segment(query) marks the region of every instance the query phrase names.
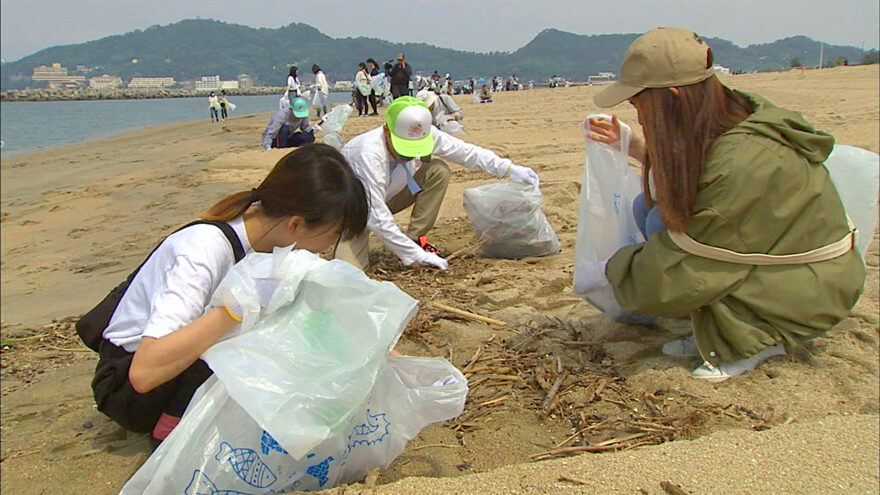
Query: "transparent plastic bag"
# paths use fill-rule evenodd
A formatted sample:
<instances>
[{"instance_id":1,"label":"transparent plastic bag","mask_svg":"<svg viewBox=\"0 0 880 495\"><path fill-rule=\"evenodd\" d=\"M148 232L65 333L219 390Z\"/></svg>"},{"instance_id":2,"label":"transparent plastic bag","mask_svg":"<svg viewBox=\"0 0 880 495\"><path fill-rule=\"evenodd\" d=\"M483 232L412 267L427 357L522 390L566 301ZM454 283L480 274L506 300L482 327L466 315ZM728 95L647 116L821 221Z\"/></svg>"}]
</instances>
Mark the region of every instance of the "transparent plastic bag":
<instances>
[{"instance_id":1,"label":"transparent plastic bag","mask_svg":"<svg viewBox=\"0 0 880 495\"><path fill-rule=\"evenodd\" d=\"M389 358L387 354L417 310L416 301L390 283L370 280L363 272L340 260L326 261L307 251L276 248L273 254L252 253L232 268L213 299L234 299L242 309L260 312L259 318L244 319L240 329L211 347L202 356L215 375L199 388L177 428L126 485L121 493L221 493L225 490L248 490L242 493L269 493L293 486L299 489L326 488L337 482L356 479L371 468L389 464L424 425L453 417L461 413L467 391L466 379L445 359ZM259 287L274 287L268 297Z\"/></svg>"},{"instance_id":2,"label":"transparent plastic bag","mask_svg":"<svg viewBox=\"0 0 880 495\"><path fill-rule=\"evenodd\" d=\"M121 495L178 493L193 494L245 493L250 494L278 493L289 490L314 491L362 479L370 469L387 466L403 452L407 442L416 436L428 424L453 418L462 413L468 389L465 377L444 358L388 357L371 392L339 434L326 439L297 459L268 431L262 428L228 393L222 381L215 376L210 378L199 389L181 422L156 451L123 488Z\"/></svg>"},{"instance_id":3,"label":"transparent plastic bag","mask_svg":"<svg viewBox=\"0 0 880 495\"><path fill-rule=\"evenodd\" d=\"M290 101L288 95L285 93L279 100L279 109L284 110L286 110L290 108Z\"/></svg>"},{"instance_id":4,"label":"transparent plastic bag","mask_svg":"<svg viewBox=\"0 0 880 495\"><path fill-rule=\"evenodd\" d=\"M386 81L385 74L377 74L376 76L372 76L370 85L372 89L375 93L377 97L381 96L385 93L387 85Z\"/></svg>"},{"instance_id":5,"label":"transparent plastic bag","mask_svg":"<svg viewBox=\"0 0 880 495\"><path fill-rule=\"evenodd\" d=\"M341 133L353 109L350 104L344 104L333 107L325 116L322 124L322 128L325 133Z\"/></svg>"},{"instance_id":6,"label":"transparent plastic bag","mask_svg":"<svg viewBox=\"0 0 880 495\"><path fill-rule=\"evenodd\" d=\"M878 218L878 206L877 199L880 186L880 155L860 148L844 145L835 145L830 156L825 160L825 165L842 201L845 211L858 230L856 238L856 246L863 260L874 235Z\"/></svg>"},{"instance_id":7,"label":"transparent plastic bag","mask_svg":"<svg viewBox=\"0 0 880 495\"><path fill-rule=\"evenodd\" d=\"M340 150L345 144L345 142L338 133L331 132L323 134L323 143L334 147Z\"/></svg>"},{"instance_id":8,"label":"transparent plastic bag","mask_svg":"<svg viewBox=\"0 0 880 495\"><path fill-rule=\"evenodd\" d=\"M556 234L541 210L542 195L538 187L513 181L503 181L465 190L463 194L465 210L480 238L485 240L480 252L486 257L515 259L556 254L560 249L560 243Z\"/></svg>"},{"instance_id":9,"label":"transparent plastic bag","mask_svg":"<svg viewBox=\"0 0 880 495\"><path fill-rule=\"evenodd\" d=\"M465 134L463 126L460 122L454 119L448 119L443 121L439 127L443 131L449 134Z\"/></svg>"},{"instance_id":10,"label":"transparent plastic bag","mask_svg":"<svg viewBox=\"0 0 880 495\"><path fill-rule=\"evenodd\" d=\"M589 136L589 119L601 118L611 122L611 116L604 114L591 114L583 121L582 128L586 142L585 166L581 191L574 271L574 293L584 298L612 318L617 318L624 314L616 300L612 289L604 276L604 262L619 249L628 245L645 241L636 224L632 210L633 201L641 191L640 176L629 167L627 155L632 132L627 125L621 122L619 147L612 147L592 140Z\"/></svg>"}]
</instances>

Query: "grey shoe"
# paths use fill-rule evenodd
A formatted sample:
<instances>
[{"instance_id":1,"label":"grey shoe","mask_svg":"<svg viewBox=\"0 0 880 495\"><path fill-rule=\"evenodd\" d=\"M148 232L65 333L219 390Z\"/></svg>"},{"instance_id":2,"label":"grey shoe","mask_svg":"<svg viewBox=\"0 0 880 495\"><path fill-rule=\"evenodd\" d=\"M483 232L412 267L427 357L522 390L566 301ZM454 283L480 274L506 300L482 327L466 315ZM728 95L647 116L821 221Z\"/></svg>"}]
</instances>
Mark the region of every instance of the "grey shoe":
<instances>
[{"instance_id":1,"label":"grey shoe","mask_svg":"<svg viewBox=\"0 0 880 495\"><path fill-rule=\"evenodd\" d=\"M705 362L691 373L693 378L703 379L713 382L721 382L755 368L759 364L768 358L786 354L783 344L776 344L776 345L768 347L759 353L749 358L735 362L723 363L716 367L707 362Z\"/></svg>"},{"instance_id":2,"label":"grey shoe","mask_svg":"<svg viewBox=\"0 0 880 495\"><path fill-rule=\"evenodd\" d=\"M669 342L663 345L662 351L665 355L684 357L689 357L700 356L699 350L693 335L691 335L685 338Z\"/></svg>"}]
</instances>

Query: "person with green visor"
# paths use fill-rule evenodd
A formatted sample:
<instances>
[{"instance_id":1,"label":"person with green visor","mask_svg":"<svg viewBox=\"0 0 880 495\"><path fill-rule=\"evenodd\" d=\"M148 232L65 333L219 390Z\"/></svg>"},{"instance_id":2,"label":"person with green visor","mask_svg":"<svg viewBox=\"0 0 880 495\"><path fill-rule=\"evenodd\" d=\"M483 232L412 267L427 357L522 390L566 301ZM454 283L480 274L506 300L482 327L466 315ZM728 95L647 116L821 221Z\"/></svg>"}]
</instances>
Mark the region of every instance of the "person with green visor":
<instances>
[{"instance_id":1,"label":"person with green visor","mask_svg":"<svg viewBox=\"0 0 880 495\"><path fill-rule=\"evenodd\" d=\"M645 139L633 137L628 153L643 164L643 194L635 198L634 214L648 241L620 249L606 261L603 280L575 280L581 288L610 284L621 307L627 311L672 318L690 315L694 336L664 345L664 354L701 357L704 363L693 371L692 377L717 382L755 368L762 360L787 353L784 344L795 347L826 332L846 317L862 293L865 276L863 261L853 245L854 232L824 162L832 150L835 138L812 127L800 114L777 106L764 98L727 87L714 75L712 50L696 33L682 28L659 27L634 40L623 58L619 80L593 98L599 107L610 107L628 100L635 108ZM589 120L592 140L614 145L621 138L618 118Z\"/></svg>"},{"instance_id":2,"label":"person with green visor","mask_svg":"<svg viewBox=\"0 0 880 495\"><path fill-rule=\"evenodd\" d=\"M308 101L301 97L296 97L291 103L290 108L283 106L272 115L262 135L262 146L265 151L273 148L285 148L298 147L315 141L314 132L321 129L316 125L310 125Z\"/></svg>"},{"instance_id":3,"label":"person with green visor","mask_svg":"<svg viewBox=\"0 0 880 495\"><path fill-rule=\"evenodd\" d=\"M531 168L516 165L491 151L458 139L432 126L432 115L425 103L411 96L403 96L394 100L388 108L383 125L353 138L340 151L366 186L370 201L368 227L406 265L418 264L447 269L449 264L427 240L427 234L436 221L449 181L450 169L442 159L448 159L470 169L482 170L499 178L506 177L538 187L539 177ZM365 270L369 267L368 231L337 245L334 256ZM413 207L406 235L396 223L393 215L411 205Z\"/></svg>"}]
</instances>

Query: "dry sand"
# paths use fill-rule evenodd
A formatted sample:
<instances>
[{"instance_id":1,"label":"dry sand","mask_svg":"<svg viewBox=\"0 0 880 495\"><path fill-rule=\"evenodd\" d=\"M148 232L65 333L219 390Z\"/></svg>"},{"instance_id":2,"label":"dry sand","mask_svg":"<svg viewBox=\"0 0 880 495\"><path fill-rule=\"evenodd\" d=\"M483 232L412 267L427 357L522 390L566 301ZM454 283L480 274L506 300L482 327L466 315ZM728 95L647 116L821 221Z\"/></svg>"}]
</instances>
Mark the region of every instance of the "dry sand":
<instances>
[{"instance_id":1,"label":"dry sand","mask_svg":"<svg viewBox=\"0 0 880 495\"><path fill-rule=\"evenodd\" d=\"M547 216L558 233L564 250L556 256L518 261L463 257L448 272L404 268L375 241L376 278L391 280L422 301L434 300L512 323L507 329L452 318L447 313L425 308L406 331L400 349L408 354L444 356L463 369L481 347L480 361L471 367L472 393L463 420L427 427L390 468L380 473L377 486L352 485L329 493L640 493L665 493L659 482L670 480L690 493L878 493L878 247L876 236L867 257L869 272L865 292L850 318L808 347L809 354L774 359L727 383L714 385L690 379L696 360L667 358L660 353L661 343L688 332L687 320L663 320L655 329L609 323L596 309L570 295L584 146L578 124L595 109L591 99L597 88L584 87L496 94L493 104L477 105L460 96L469 140L540 172ZM11 493L116 493L148 455L145 436L126 434L95 410L89 384L96 356L80 349L69 318L89 309L136 266L161 237L227 193L254 187L285 151L259 151L259 137L270 113L213 124L205 121L167 125L119 137L6 159L2 163L2 339L49 334L9 345L2 351L2 486ZM778 104L797 110L840 142L878 151L878 66L727 76L729 86L762 94ZM493 181L488 175L453 166L454 174L432 241L453 252L476 240L462 206L462 190ZM623 449L532 463L530 456L583 441ZM378 118L351 118L343 134L345 139L381 124ZM561 366L568 373L548 413L542 403ZM635 124L632 108L615 109L624 120ZM604 421L603 425L566 441L578 429ZM491 374L509 374L510 380L491 379ZM639 420L656 426L637 429ZM559 480L564 475L587 484Z\"/></svg>"}]
</instances>

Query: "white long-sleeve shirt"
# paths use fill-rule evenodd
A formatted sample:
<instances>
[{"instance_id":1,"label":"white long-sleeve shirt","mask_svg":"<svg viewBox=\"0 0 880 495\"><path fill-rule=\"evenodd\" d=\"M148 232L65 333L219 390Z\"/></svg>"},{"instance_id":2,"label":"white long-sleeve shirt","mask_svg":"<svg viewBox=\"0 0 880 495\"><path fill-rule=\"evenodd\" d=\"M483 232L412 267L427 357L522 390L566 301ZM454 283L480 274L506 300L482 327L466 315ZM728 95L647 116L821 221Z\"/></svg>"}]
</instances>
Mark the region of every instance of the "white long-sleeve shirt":
<instances>
[{"instance_id":1,"label":"white long-sleeve shirt","mask_svg":"<svg viewBox=\"0 0 880 495\"><path fill-rule=\"evenodd\" d=\"M323 71L319 70L316 76L316 84L317 88L325 95L329 95L330 90L330 86L328 81Z\"/></svg>"},{"instance_id":2,"label":"white long-sleeve shirt","mask_svg":"<svg viewBox=\"0 0 880 495\"><path fill-rule=\"evenodd\" d=\"M386 202L407 186L407 170L413 175L422 165L421 159L416 158L406 162L396 162L386 148L383 127L379 127L353 138L342 148L341 152L363 183L370 197L370 210L367 227L382 240L387 247L398 256L405 265L413 264L422 248L404 234L396 223ZM482 170L499 178L507 174L512 164L509 159L502 158L493 152L454 137L432 126L435 147L433 155L459 164L469 169Z\"/></svg>"}]
</instances>

